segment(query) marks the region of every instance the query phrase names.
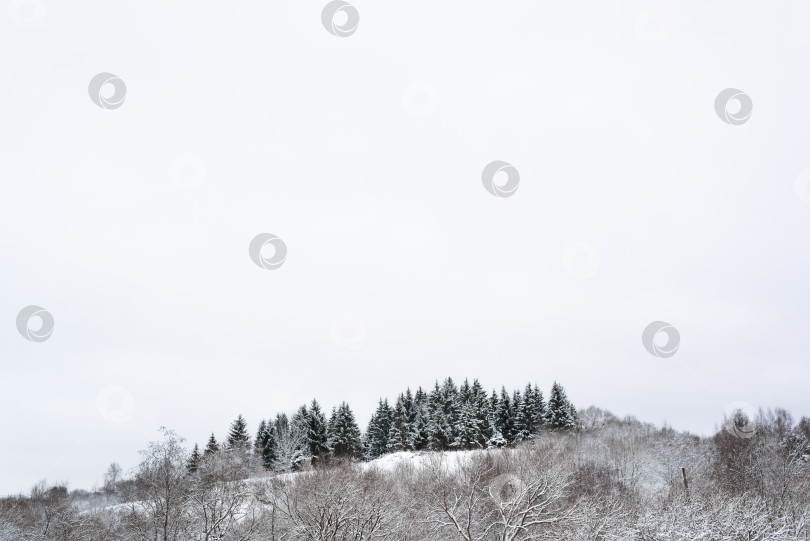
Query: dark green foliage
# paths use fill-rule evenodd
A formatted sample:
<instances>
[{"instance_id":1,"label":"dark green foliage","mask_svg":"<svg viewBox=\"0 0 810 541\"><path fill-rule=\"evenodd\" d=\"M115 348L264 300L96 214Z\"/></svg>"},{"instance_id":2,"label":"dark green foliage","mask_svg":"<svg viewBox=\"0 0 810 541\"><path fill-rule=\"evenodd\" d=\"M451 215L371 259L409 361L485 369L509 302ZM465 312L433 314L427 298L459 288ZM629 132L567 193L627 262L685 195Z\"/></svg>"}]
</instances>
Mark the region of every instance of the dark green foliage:
<instances>
[{"instance_id":1,"label":"dark green foliage","mask_svg":"<svg viewBox=\"0 0 810 541\"><path fill-rule=\"evenodd\" d=\"M307 430L307 440L309 447L309 453L311 457L316 458L324 456L329 452L329 448L327 444L327 424L325 416L320 407L317 401L313 399L306 416Z\"/></svg>"},{"instance_id":2,"label":"dark green foliage","mask_svg":"<svg viewBox=\"0 0 810 541\"><path fill-rule=\"evenodd\" d=\"M387 400L380 399L378 406L371 418L366 432L364 445L366 458L371 460L380 456L386 453L393 419L393 413L389 405Z\"/></svg>"},{"instance_id":3,"label":"dark green foliage","mask_svg":"<svg viewBox=\"0 0 810 541\"><path fill-rule=\"evenodd\" d=\"M392 414L392 421L387 446L388 452L406 451L411 449L411 445L409 437L410 431L409 413L405 394L401 394L398 398Z\"/></svg>"},{"instance_id":4,"label":"dark green foliage","mask_svg":"<svg viewBox=\"0 0 810 541\"><path fill-rule=\"evenodd\" d=\"M429 423L428 400L427 395L423 389L419 387L414 395L410 425L410 438L411 448L416 451L420 451L426 449L429 443Z\"/></svg>"},{"instance_id":5,"label":"dark green foliage","mask_svg":"<svg viewBox=\"0 0 810 541\"><path fill-rule=\"evenodd\" d=\"M501 433L505 440L511 443L514 441L514 412L511 399L505 388L506 387L502 387L500 396L497 400L494 413L496 429Z\"/></svg>"},{"instance_id":6,"label":"dark green foliage","mask_svg":"<svg viewBox=\"0 0 810 541\"><path fill-rule=\"evenodd\" d=\"M554 382L550 395L547 407L546 416L546 424L553 429L571 429L576 428L576 411L574 407L570 402L563 387L556 382Z\"/></svg>"},{"instance_id":7,"label":"dark green foliage","mask_svg":"<svg viewBox=\"0 0 810 541\"><path fill-rule=\"evenodd\" d=\"M260 458L262 466L265 470L270 470L274 469L277 461L275 429L272 421L266 421L262 420L257 431L254 446L254 454Z\"/></svg>"},{"instance_id":8,"label":"dark green foliage","mask_svg":"<svg viewBox=\"0 0 810 541\"><path fill-rule=\"evenodd\" d=\"M202 459L202 455L200 452L199 447L196 442L188 462L187 469L189 473L194 473L198 470L200 462Z\"/></svg>"},{"instance_id":9,"label":"dark green foliage","mask_svg":"<svg viewBox=\"0 0 810 541\"><path fill-rule=\"evenodd\" d=\"M204 456L208 456L219 451L220 449L219 445L217 441L213 432L212 432L209 438L206 446L204 450Z\"/></svg>"},{"instance_id":10,"label":"dark green foliage","mask_svg":"<svg viewBox=\"0 0 810 541\"><path fill-rule=\"evenodd\" d=\"M347 403L343 402L337 409L333 409L332 413L328 426L328 444L331 449L334 456L354 458L361 456L363 447L361 432L354 415L351 409Z\"/></svg>"},{"instance_id":11,"label":"dark green foliage","mask_svg":"<svg viewBox=\"0 0 810 541\"><path fill-rule=\"evenodd\" d=\"M414 394L408 389L399 395L394 406L381 397L364 434L360 431L353 413L345 402L333 409L328 422L317 400L302 406L289 418L283 413L277 415L275 421L261 420L251 449L246 420L241 415L231 424L225 445L220 446L212 433L203 454L207 456L222 449L241 449L252 463L260 463L266 470L294 471L303 464L329 456L374 459L391 452L434 450L464 450L507 446L537 437L541 429L572 429L577 427L576 410L568 399L562 386L555 382L547 405L538 386L527 384L524 389L509 393L505 387L489 396L478 380L464 380L458 387L450 377L440 384L437 380L429 393L419 387Z\"/></svg>"},{"instance_id":12,"label":"dark green foliage","mask_svg":"<svg viewBox=\"0 0 810 541\"><path fill-rule=\"evenodd\" d=\"M247 450L250 445L250 437L247 429L247 425L246 421L240 413L235 421L231 424L227 439L227 448L231 450L237 449L242 450Z\"/></svg>"}]
</instances>

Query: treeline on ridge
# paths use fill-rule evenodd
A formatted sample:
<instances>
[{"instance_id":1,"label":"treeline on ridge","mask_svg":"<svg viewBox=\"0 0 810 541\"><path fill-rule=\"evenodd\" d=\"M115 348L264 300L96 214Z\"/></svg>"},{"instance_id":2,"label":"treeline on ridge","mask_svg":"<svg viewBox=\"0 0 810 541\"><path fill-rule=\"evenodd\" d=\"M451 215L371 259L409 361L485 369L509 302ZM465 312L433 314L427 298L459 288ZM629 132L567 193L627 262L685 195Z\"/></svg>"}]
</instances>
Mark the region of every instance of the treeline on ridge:
<instances>
[{"instance_id":1,"label":"treeline on ridge","mask_svg":"<svg viewBox=\"0 0 810 541\"><path fill-rule=\"evenodd\" d=\"M372 460L388 453L403 451L434 451L500 448L531 439L542 429L569 430L577 427L577 412L561 384L554 382L547 402L537 384L527 384L523 390L516 389L509 393L504 386L499 393L493 389L489 395L477 379L471 383L466 378L460 386L448 377L443 383L435 382L433 389L427 392L420 387L413 394L409 388L398 396L393 406L387 399L380 399L365 431L361 431L351 407L345 402L333 408L328 419L317 400L301 406L289 417L284 413L260 422L254 438L250 436L247 423L241 413L231 425L226 440L220 444L212 432L202 452L196 443L190 457L189 470L195 471L203 457L224 449L239 452L254 466L270 471L293 471L332 457Z\"/></svg>"}]
</instances>

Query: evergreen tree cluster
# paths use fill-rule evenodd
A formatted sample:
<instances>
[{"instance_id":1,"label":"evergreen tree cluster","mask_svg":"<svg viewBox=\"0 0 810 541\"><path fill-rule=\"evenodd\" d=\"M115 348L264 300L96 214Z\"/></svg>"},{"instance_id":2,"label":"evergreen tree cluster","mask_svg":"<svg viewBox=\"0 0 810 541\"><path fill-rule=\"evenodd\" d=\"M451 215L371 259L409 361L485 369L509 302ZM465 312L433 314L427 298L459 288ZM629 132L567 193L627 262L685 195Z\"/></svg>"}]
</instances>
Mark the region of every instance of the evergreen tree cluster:
<instances>
[{"instance_id":1,"label":"evergreen tree cluster","mask_svg":"<svg viewBox=\"0 0 810 541\"><path fill-rule=\"evenodd\" d=\"M289 418L281 412L273 419L261 419L254 439L250 437L245 419L240 414L231 425L225 442L219 445L213 432L201 454L196 443L188 470L195 471L202 457L223 450L242 453L250 460L267 470L286 471L298 469L304 464L335 457L372 460L385 454L400 451L435 451L480 449L506 446L534 438L541 430L569 430L578 427L576 410L559 383L554 383L547 403L537 384L508 392L505 387L488 395L478 380L463 382L459 387L450 377L442 383L436 382L430 392L419 388L414 392L409 389L399 395L392 406L387 399L380 399L366 430L363 434L350 407L346 402L332 410L328 419L317 400L302 406Z\"/></svg>"}]
</instances>

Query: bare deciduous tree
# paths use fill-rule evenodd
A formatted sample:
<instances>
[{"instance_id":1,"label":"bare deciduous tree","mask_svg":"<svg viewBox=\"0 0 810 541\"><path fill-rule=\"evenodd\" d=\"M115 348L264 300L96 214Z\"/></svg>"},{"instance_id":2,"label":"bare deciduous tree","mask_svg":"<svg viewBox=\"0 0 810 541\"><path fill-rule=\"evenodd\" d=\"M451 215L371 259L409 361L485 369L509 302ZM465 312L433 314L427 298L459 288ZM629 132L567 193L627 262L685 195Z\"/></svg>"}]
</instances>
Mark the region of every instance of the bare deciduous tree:
<instances>
[{"instance_id":1,"label":"bare deciduous tree","mask_svg":"<svg viewBox=\"0 0 810 541\"><path fill-rule=\"evenodd\" d=\"M241 541L249 540L258 527L258 518L257 505L252 488L247 478L250 468L243 460L243 453L221 452L203 458L197 471L192 478L186 506L192 523L191 527L195 540L208 541L230 539Z\"/></svg>"},{"instance_id":2,"label":"bare deciduous tree","mask_svg":"<svg viewBox=\"0 0 810 541\"><path fill-rule=\"evenodd\" d=\"M487 540L512 541L541 538L553 530L552 526L572 519L576 506L575 501L567 497L566 490L572 483L561 452L554 453L556 461L550 460L546 453L555 451L549 447L537 445L515 450L502 451L498 459L491 453L474 454L452 466L441 460L432 460L427 467L428 482L424 485L423 496L430 502L431 520L440 530L455 532L463 541L482 541Z\"/></svg>"},{"instance_id":3,"label":"bare deciduous tree","mask_svg":"<svg viewBox=\"0 0 810 541\"><path fill-rule=\"evenodd\" d=\"M311 541L364 541L392 539L398 529L393 526L398 523L396 501L391 497L390 488L383 475L374 471L365 472L347 462L321 469L303 473L290 480L276 479L267 484L264 501L271 502L285 524L284 534L290 538Z\"/></svg>"},{"instance_id":4,"label":"bare deciduous tree","mask_svg":"<svg viewBox=\"0 0 810 541\"><path fill-rule=\"evenodd\" d=\"M184 440L173 431L161 427L163 439L149 444L146 450L141 452L142 460L135 472L134 492L129 505L129 525L141 538L159 541L176 541L185 540L189 524L186 508L190 489L186 467L188 459L188 452L183 445Z\"/></svg>"},{"instance_id":5,"label":"bare deciduous tree","mask_svg":"<svg viewBox=\"0 0 810 541\"><path fill-rule=\"evenodd\" d=\"M104 490L111 493L115 492L118 482L122 476L122 470L119 464L114 462L110 464L110 465L104 475Z\"/></svg>"}]
</instances>

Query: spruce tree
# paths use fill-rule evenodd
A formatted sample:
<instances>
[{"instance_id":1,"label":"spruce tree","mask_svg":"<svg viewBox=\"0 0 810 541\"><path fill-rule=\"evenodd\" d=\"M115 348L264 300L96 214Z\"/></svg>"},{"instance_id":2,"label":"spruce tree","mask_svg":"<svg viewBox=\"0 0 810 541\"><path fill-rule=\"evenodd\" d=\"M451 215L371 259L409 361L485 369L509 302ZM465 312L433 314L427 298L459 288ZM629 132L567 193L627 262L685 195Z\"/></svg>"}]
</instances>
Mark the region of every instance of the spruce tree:
<instances>
[{"instance_id":1,"label":"spruce tree","mask_svg":"<svg viewBox=\"0 0 810 541\"><path fill-rule=\"evenodd\" d=\"M472 387L466 377L462 384L458 388L457 397L457 401L459 412L459 416L461 413L461 407L465 404L469 403L472 398Z\"/></svg>"},{"instance_id":2,"label":"spruce tree","mask_svg":"<svg viewBox=\"0 0 810 541\"><path fill-rule=\"evenodd\" d=\"M275 437L276 442L278 442L289 433L290 429L289 419L285 413L278 413L275 420L273 428L274 428L273 432Z\"/></svg>"},{"instance_id":3,"label":"spruce tree","mask_svg":"<svg viewBox=\"0 0 810 541\"><path fill-rule=\"evenodd\" d=\"M410 431L409 420L409 415L406 406L405 394L401 394L398 398L392 414L392 421L387 444L387 452L393 452L410 450L410 443L408 435Z\"/></svg>"},{"instance_id":4,"label":"spruce tree","mask_svg":"<svg viewBox=\"0 0 810 541\"><path fill-rule=\"evenodd\" d=\"M497 402L497 408L495 412L495 424L496 428L501 434L508 444L514 442L514 423L512 401L504 386L502 387L501 394Z\"/></svg>"},{"instance_id":5,"label":"spruce tree","mask_svg":"<svg viewBox=\"0 0 810 541\"><path fill-rule=\"evenodd\" d=\"M534 406L533 415L535 431L539 430L545 422L546 410L546 406L542 392L536 383L533 390L534 400Z\"/></svg>"},{"instance_id":6,"label":"spruce tree","mask_svg":"<svg viewBox=\"0 0 810 541\"><path fill-rule=\"evenodd\" d=\"M412 416L410 423L410 430L409 439L411 448L416 451L420 451L426 449L429 444L429 423L428 400L427 395L423 389L419 387L413 397Z\"/></svg>"},{"instance_id":7,"label":"spruce tree","mask_svg":"<svg viewBox=\"0 0 810 541\"><path fill-rule=\"evenodd\" d=\"M354 415L351 409L347 403L343 402L338 408L333 410L328 426L328 444L333 453L336 457L344 457L355 458L361 456L362 452L362 439L361 432Z\"/></svg>"},{"instance_id":8,"label":"spruce tree","mask_svg":"<svg viewBox=\"0 0 810 541\"><path fill-rule=\"evenodd\" d=\"M459 450L466 450L480 447L481 431L473 403L471 401L462 405L458 423L457 433L455 438L451 445L452 448Z\"/></svg>"},{"instance_id":9,"label":"spruce tree","mask_svg":"<svg viewBox=\"0 0 810 541\"><path fill-rule=\"evenodd\" d=\"M491 396L489 400L490 404L490 412L493 417L493 421L495 418L495 414L499 411L500 407L500 401L497 393L494 387Z\"/></svg>"},{"instance_id":10,"label":"spruce tree","mask_svg":"<svg viewBox=\"0 0 810 541\"><path fill-rule=\"evenodd\" d=\"M415 419L416 415L414 400L414 398L411 392L410 388L407 388L405 393L403 402L405 409L407 413L407 420L409 427L412 425ZM410 440L410 437L407 438Z\"/></svg>"},{"instance_id":11,"label":"spruce tree","mask_svg":"<svg viewBox=\"0 0 810 541\"><path fill-rule=\"evenodd\" d=\"M200 452L199 447L196 442L188 462L187 469L188 473L195 473L198 469L200 463L202 459L202 455Z\"/></svg>"},{"instance_id":12,"label":"spruce tree","mask_svg":"<svg viewBox=\"0 0 810 541\"><path fill-rule=\"evenodd\" d=\"M232 423L226 440L228 450L237 450L246 451L250 445L250 437L247 428L247 423L240 413L235 421Z\"/></svg>"},{"instance_id":13,"label":"spruce tree","mask_svg":"<svg viewBox=\"0 0 810 541\"><path fill-rule=\"evenodd\" d=\"M514 441L522 441L531 438L530 424L531 420L526 403L526 398L517 389L513 392L512 404L513 412L513 433Z\"/></svg>"},{"instance_id":14,"label":"spruce tree","mask_svg":"<svg viewBox=\"0 0 810 541\"><path fill-rule=\"evenodd\" d=\"M209 438L206 446L204 450L204 456L208 456L219 451L220 449L219 445L217 441L213 432L212 432Z\"/></svg>"},{"instance_id":15,"label":"spruce tree","mask_svg":"<svg viewBox=\"0 0 810 541\"><path fill-rule=\"evenodd\" d=\"M427 428L428 438L427 448L436 451L441 451L447 449L454 440L453 433L449 417L447 411L447 401L452 395L446 393L444 388L440 388L438 382L436 382L433 390L428 396L428 424Z\"/></svg>"},{"instance_id":16,"label":"spruce tree","mask_svg":"<svg viewBox=\"0 0 810 541\"><path fill-rule=\"evenodd\" d=\"M495 389L493 389L489 402L489 415L490 435L486 443L486 448L498 448L506 446L508 443L500 427L502 426L501 409L502 408L500 399Z\"/></svg>"},{"instance_id":17,"label":"spruce tree","mask_svg":"<svg viewBox=\"0 0 810 541\"><path fill-rule=\"evenodd\" d=\"M493 425L491 421L492 413L491 407L486 392L477 379L473 381L471 396L471 401L473 405L480 432L478 443L480 447L486 447L488 440L493 436Z\"/></svg>"},{"instance_id":18,"label":"spruce tree","mask_svg":"<svg viewBox=\"0 0 810 541\"><path fill-rule=\"evenodd\" d=\"M333 442L334 428L336 424L337 420L337 408L333 406L330 416L327 422L327 445L329 448L330 452L334 454L334 447Z\"/></svg>"},{"instance_id":19,"label":"spruce tree","mask_svg":"<svg viewBox=\"0 0 810 541\"><path fill-rule=\"evenodd\" d=\"M392 422L392 412L387 400L380 399L378 405L377 409L372 416L367 429L365 439L365 455L367 460L372 460L386 453L389 439Z\"/></svg>"},{"instance_id":20,"label":"spruce tree","mask_svg":"<svg viewBox=\"0 0 810 541\"><path fill-rule=\"evenodd\" d=\"M327 424L326 419L317 401L313 399L308 411L307 420L307 438L309 446L309 454L314 458L325 456L329 450L327 443Z\"/></svg>"},{"instance_id":21,"label":"spruce tree","mask_svg":"<svg viewBox=\"0 0 810 541\"><path fill-rule=\"evenodd\" d=\"M555 381L552 388L547 406L546 417L546 424L553 429L572 429L576 427L576 413L574 408L568 399L563 387Z\"/></svg>"},{"instance_id":22,"label":"spruce tree","mask_svg":"<svg viewBox=\"0 0 810 541\"><path fill-rule=\"evenodd\" d=\"M268 421L263 420L260 424L256 437L254 445L254 455L260 458L262 466L265 470L270 470L274 469L277 460L275 431L272 420Z\"/></svg>"},{"instance_id":23,"label":"spruce tree","mask_svg":"<svg viewBox=\"0 0 810 541\"><path fill-rule=\"evenodd\" d=\"M444 382L441 389L442 401L442 405L445 417L450 428L448 435L448 445L454 441L458 434L460 416L462 403L459 390L451 378L448 377ZM469 394L469 385L467 391Z\"/></svg>"},{"instance_id":24,"label":"spruce tree","mask_svg":"<svg viewBox=\"0 0 810 541\"><path fill-rule=\"evenodd\" d=\"M266 420L262 419L259 424L254 441L254 456L261 456L263 451L264 443L266 440L267 424Z\"/></svg>"},{"instance_id":25,"label":"spruce tree","mask_svg":"<svg viewBox=\"0 0 810 541\"><path fill-rule=\"evenodd\" d=\"M523 401L521 405L521 416L524 420L525 426L525 433L523 439L529 439L533 438L536 431L534 412L535 408L535 397L533 389L530 383L526 385L523 394Z\"/></svg>"}]
</instances>

